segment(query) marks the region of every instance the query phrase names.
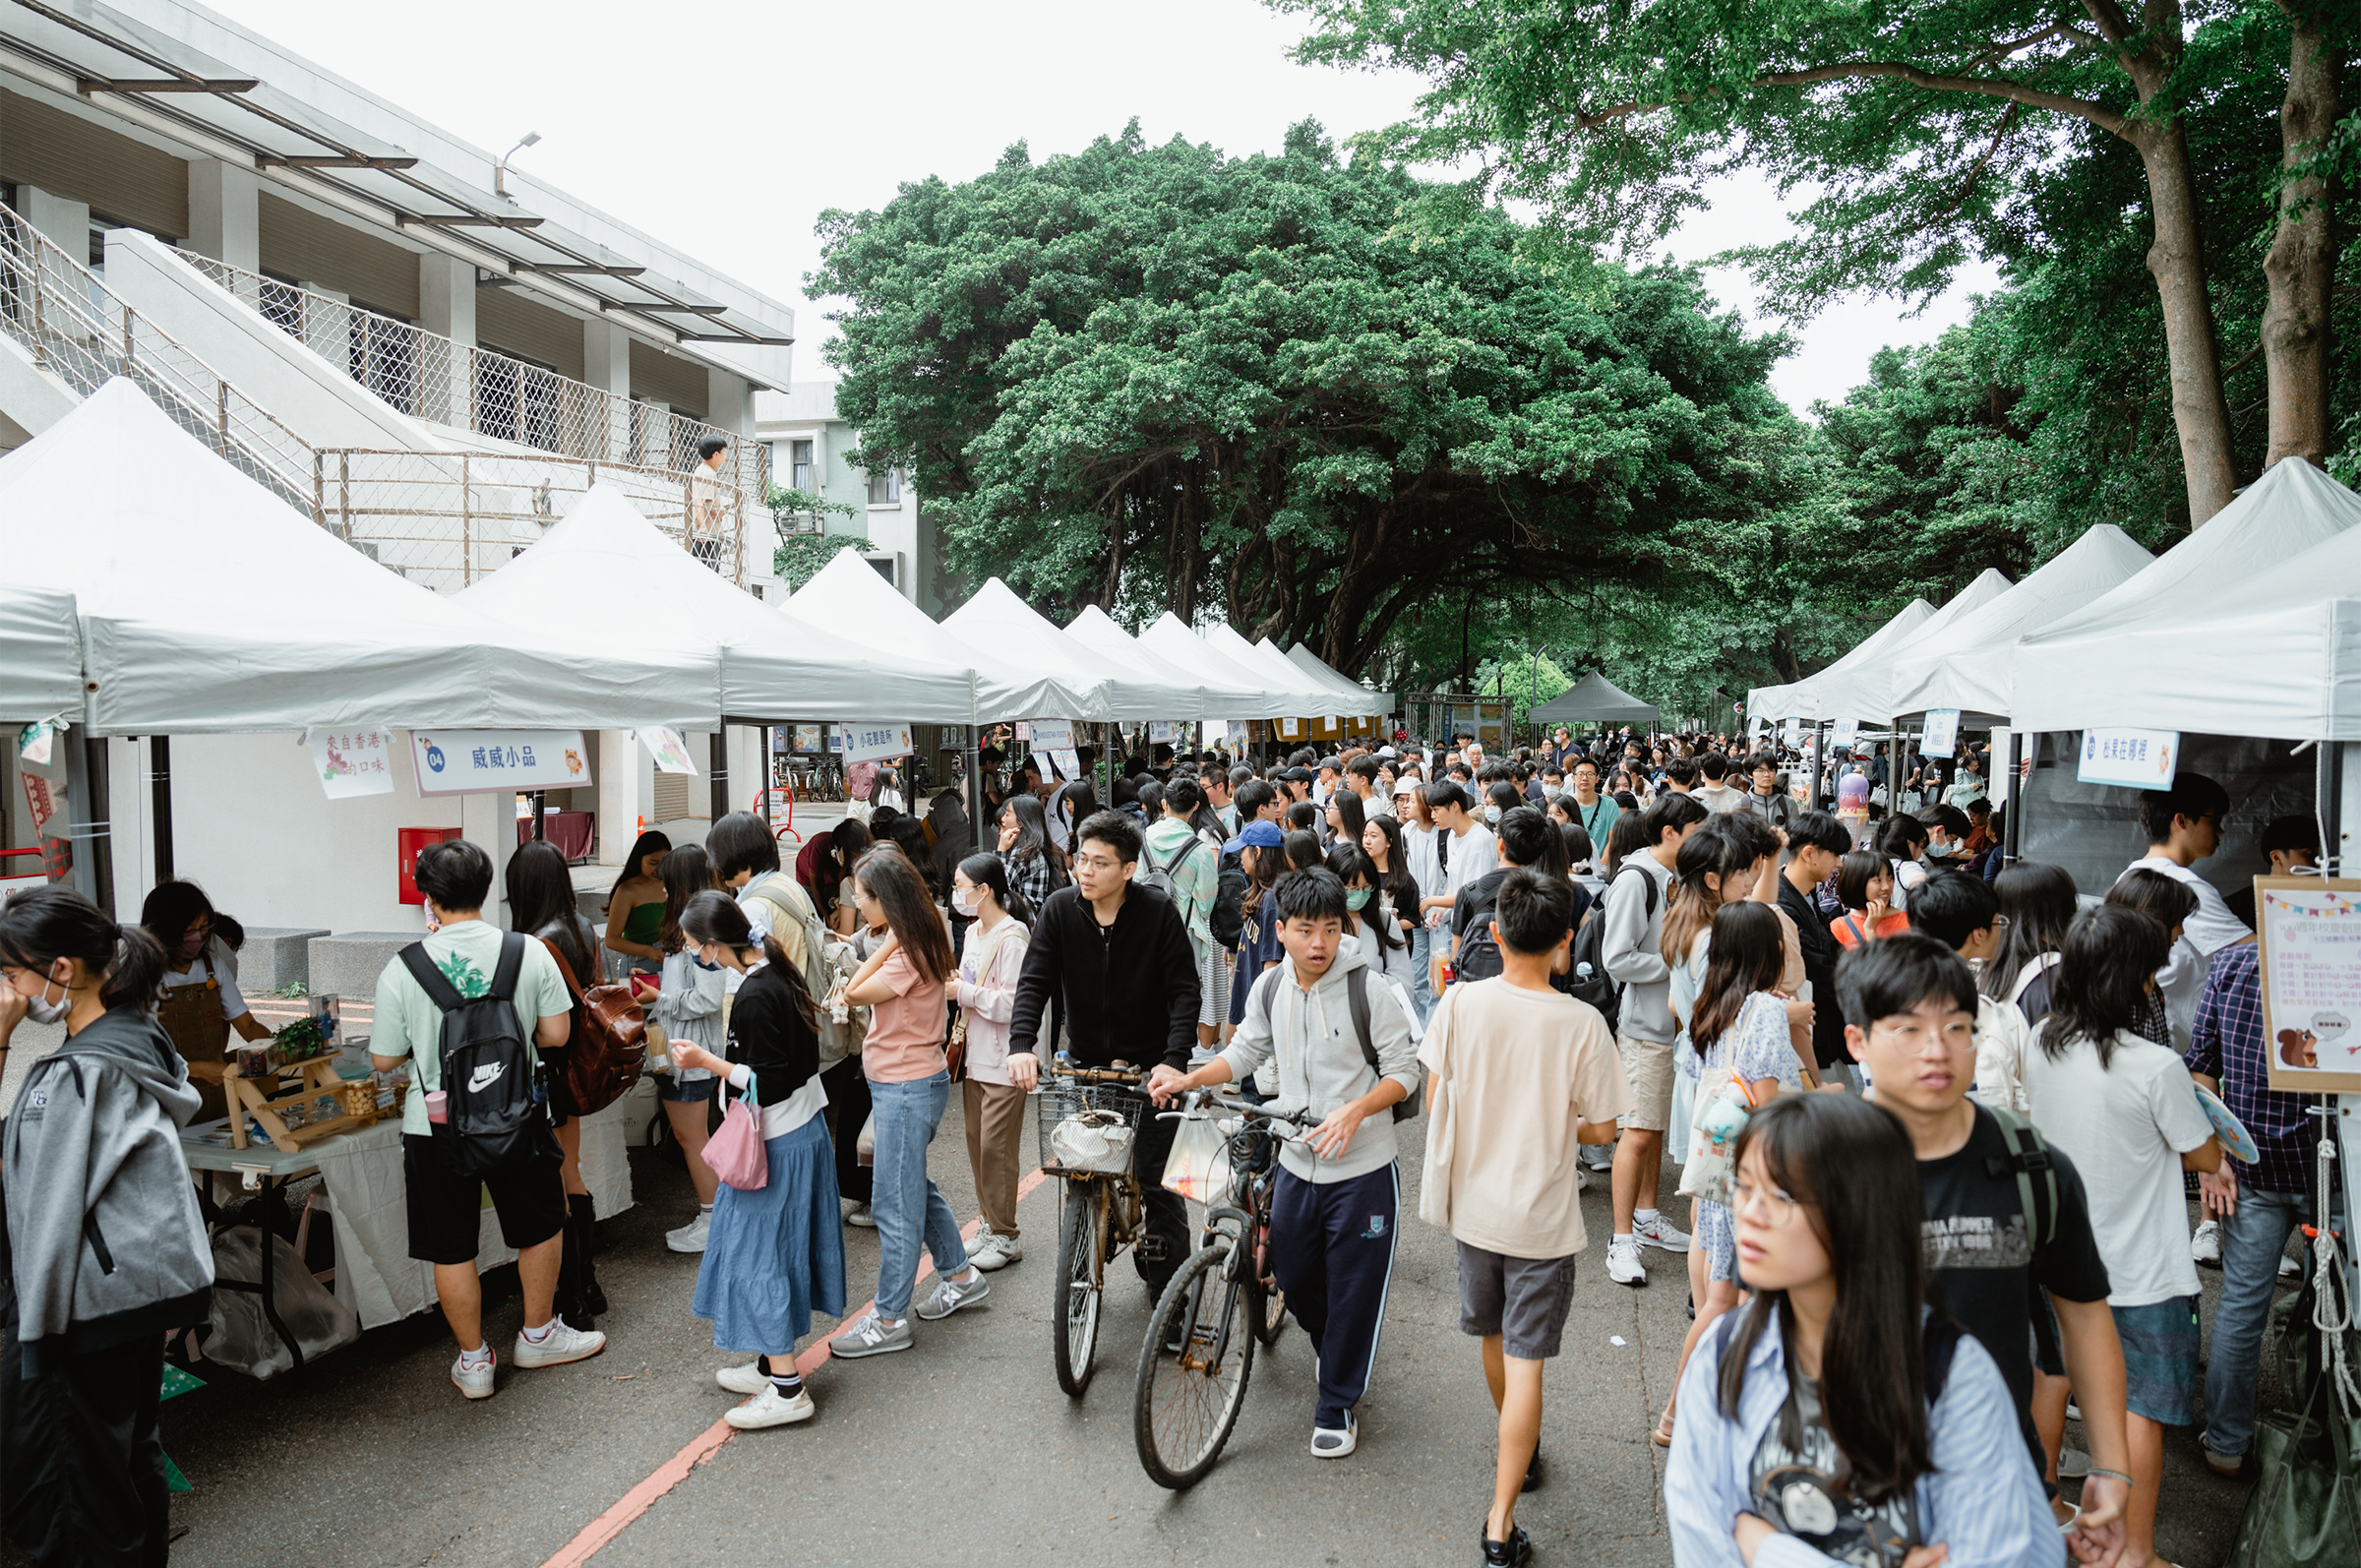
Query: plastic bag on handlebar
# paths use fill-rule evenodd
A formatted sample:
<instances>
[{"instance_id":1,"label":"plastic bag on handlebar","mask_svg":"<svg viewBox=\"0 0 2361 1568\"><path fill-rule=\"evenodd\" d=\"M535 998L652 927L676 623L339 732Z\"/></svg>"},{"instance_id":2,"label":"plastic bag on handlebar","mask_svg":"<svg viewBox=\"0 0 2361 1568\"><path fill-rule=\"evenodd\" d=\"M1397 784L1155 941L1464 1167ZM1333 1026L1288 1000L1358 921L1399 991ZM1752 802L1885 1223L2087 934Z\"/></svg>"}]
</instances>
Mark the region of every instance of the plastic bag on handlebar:
<instances>
[{"instance_id":1,"label":"plastic bag on handlebar","mask_svg":"<svg viewBox=\"0 0 2361 1568\"><path fill-rule=\"evenodd\" d=\"M1166 1189L1189 1200L1211 1205L1225 1201L1233 1179L1228 1138L1213 1117L1194 1116L1180 1120L1164 1168L1163 1184Z\"/></svg>"}]
</instances>

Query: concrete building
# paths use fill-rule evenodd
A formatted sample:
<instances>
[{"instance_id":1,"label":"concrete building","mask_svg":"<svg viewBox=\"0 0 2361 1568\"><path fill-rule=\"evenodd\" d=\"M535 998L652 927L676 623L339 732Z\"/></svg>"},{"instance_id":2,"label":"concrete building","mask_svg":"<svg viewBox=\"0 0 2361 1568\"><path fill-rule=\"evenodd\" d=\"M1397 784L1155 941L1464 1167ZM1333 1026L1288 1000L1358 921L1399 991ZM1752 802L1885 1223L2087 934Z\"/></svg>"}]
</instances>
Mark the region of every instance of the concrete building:
<instances>
[{"instance_id":1,"label":"concrete building","mask_svg":"<svg viewBox=\"0 0 2361 1568\"><path fill-rule=\"evenodd\" d=\"M865 555L888 582L930 616L941 616L944 606L934 535L917 493L898 469L872 471L855 466L847 457L859 449L859 434L836 413L834 380L794 382L782 391L757 393L756 437L767 448L773 484L835 504L835 511L817 508L803 513L781 508L780 530L867 540Z\"/></svg>"},{"instance_id":2,"label":"concrete building","mask_svg":"<svg viewBox=\"0 0 2361 1568\"><path fill-rule=\"evenodd\" d=\"M357 549L434 589L456 590L520 552L595 479L619 484L652 521L754 595L773 593L766 445L755 439L755 398L790 386L795 315L787 305L212 12L183 0L80 0L0 7L0 451L37 435L112 375L131 373L185 427ZM394 828L461 825L502 854L511 818L506 797L418 799L404 777L392 797L326 803L295 736L188 738L169 752L172 864L252 925L414 930L418 911L394 901ZM617 864L641 823L696 840L717 805L746 806L761 776L757 731L728 736L725 780L660 775L628 730L589 735L595 786L550 802L597 814L600 859ZM107 742L116 906L134 910L156 873L155 740ZM11 747L0 748L0 846L34 841ZM628 584L612 604L583 606L585 631L628 628ZM719 478L692 477L700 441L729 443ZM691 736L702 769L710 738Z\"/></svg>"}]
</instances>

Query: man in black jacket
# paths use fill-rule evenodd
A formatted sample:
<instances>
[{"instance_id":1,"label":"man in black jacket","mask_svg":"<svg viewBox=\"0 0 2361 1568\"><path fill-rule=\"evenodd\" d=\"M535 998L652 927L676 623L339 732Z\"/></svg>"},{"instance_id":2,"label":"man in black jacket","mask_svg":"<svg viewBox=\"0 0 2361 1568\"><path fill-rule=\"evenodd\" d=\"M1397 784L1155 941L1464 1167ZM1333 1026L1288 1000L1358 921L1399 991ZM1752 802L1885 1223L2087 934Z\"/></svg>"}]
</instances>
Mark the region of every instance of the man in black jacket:
<instances>
[{"instance_id":1,"label":"man in black jacket","mask_svg":"<svg viewBox=\"0 0 2361 1568\"><path fill-rule=\"evenodd\" d=\"M1061 997L1069 1052L1076 1065L1104 1068L1121 1060L1144 1072L1159 1061L1185 1073L1195 1043L1200 995L1195 953L1179 911L1168 896L1130 883L1142 854L1143 834L1134 819L1118 812L1100 812L1080 824L1071 861L1073 884L1050 894L1033 926L1014 999L1008 1065L1012 1082L1029 1089L1039 1073L1039 1034L1052 994ZM1161 1185L1176 1123L1144 1116L1135 1141L1135 1173L1145 1195L1145 1236L1134 1250L1135 1263L1154 1299L1189 1250L1185 1203Z\"/></svg>"},{"instance_id":2,"label":"man in black jacket","mask_svg":"<svg viewBox=\"0 0 2361 1568\"><path fill-rule=\"evenodd\" d=\"M1813 1046L1817 1066L1849 1068L1841 1008L1837 1005L1834 974L1841 950L1813 897L1814 890L1831 876L1852 845L1849 831L1827 812L1811 811L1797 814L1786 830L1789 862L1783 873L1779 889L1780 906L1794 922L1814 1007Z\"/></svg>"}]
</instances>

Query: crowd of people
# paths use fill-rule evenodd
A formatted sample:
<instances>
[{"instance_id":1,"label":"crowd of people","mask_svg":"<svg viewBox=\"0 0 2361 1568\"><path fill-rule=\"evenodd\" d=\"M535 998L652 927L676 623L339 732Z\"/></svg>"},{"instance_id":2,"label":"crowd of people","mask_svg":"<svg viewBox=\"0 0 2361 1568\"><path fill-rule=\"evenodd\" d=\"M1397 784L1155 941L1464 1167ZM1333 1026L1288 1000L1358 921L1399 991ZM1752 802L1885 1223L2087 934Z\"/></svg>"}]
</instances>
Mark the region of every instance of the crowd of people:
<instances>
[{"instance_id":1,"label":"crowd of people","mask_svg":"<svg viewBox=\"0 0 2361 1568\"><path fill-rule=\"evenodd\" d=\"M767 823L735 813L694 846L642 835L593 931L553 849L526 844L508 865L509 931L494 923L492 858L461 840L419 856L430 934L380 978L371 1052L413 1075L402 1125L409 1230L457 1344L450 1378L468 1400L497 1392L475 1265L481 1193L517 1257L524 1310L512 1363L550 1368L601 1352L593 1208L578 1170L578 1116L549 1065L581 1039L585 987L613 975L639 999L665 1117L696 1205L666 1244L700 1259L689 1310L711 1322L734 1427L792 1425L817 1414L796 1349L823 1319L838 1360L901 1352L1025 1258L1017 1207L1030 1095L1056 1063L1141 1068L1156 1101L1223 1084L1311 1123L1282 1150L1272 1210L1275 1272L1319 1362L1308 1451L1330 1461L1356 1452L1399 1240L1401 1117L1424 1118L1418 1213L1454 1238L1461 1309L1498 1417L1498 1463L1479 1540L1487 1565L1528 1559L1517 1499L1547 1479L1539 1444L1544 1363L1560 1354L1592 1178L1608 1182L1607 1278L1637 1290L1679 1260L1693 1310L1674 1394L1647 1435L1666 1451L1666 1512L1682 1565L1824 1560L1880 1568L2152 1560L2166 1428L2203 1417L2206 1462L2234 1474L2252 1446L2262 1327L2316 1177L2304 1102L2269 1088L2251 919L2191 868L2214 853L2227 796L2194 773L2142 800L2146 853L2089 909L2061 868L2005 860L1982 756L1834 759L1816 780L1795 755L1709 737L1570 736L1495 757L1465 737L1275 759L1132 757L1110 786L1046 779L1029 757L986 791L980 834L946 794L920 818L879 798L783 862ZM99 1476L58 1517L104 1496L134 1528L163 1507L154 1398L163 1333L203 1320L211 1257L173 1138L200 1111L203 1053L158 1019L199 1010L214 1058L244 1004L218 993L220 916L179 891L123 927L68 889L47 888L0 908L0 1052L22 1019L65 1023L69 1043L31 1070L0 1145L14 1271L7 1366L42 1364L98 1419L74 1452ZM1186 1205L1161 1183L1175 1124L1144 1118L1133 1153L1147 1210L1133 1263L1153 1297L1192 1246ZM123 1173L91 1212L135 1269L78 1269L82 1210L54 1176L104 1148ZM971 1240L929 1170L930 1146L956 1097L979 1214ZM846 1225L876 1230L880 1262L872 1304L847 1321ZM2256 1138L2258 1162L2228 1159L2193 1086L2216 1090ZM2274 867L2318 857L2305 817L2265 829ZM2197 1264L2224 1269L2210 1357L2203 1356ZM506 1065L544 1087L519 1111L499 1100ZM2184 1175L2193 1173L2206 1220L2191 1233Z\"/></svg>"}]
</instances>

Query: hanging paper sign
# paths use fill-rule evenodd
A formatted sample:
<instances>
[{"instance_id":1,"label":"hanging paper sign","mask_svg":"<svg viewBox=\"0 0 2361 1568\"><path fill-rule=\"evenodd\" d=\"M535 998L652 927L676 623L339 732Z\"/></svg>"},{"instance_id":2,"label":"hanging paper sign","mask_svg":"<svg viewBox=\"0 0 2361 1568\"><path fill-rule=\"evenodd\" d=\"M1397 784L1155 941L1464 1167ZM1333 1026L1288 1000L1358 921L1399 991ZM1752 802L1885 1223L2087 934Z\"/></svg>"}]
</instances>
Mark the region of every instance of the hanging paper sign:
<instances>
[{"instance_id":1,"label":"hanging paper sign","mask_svg":"<svg viewBox=\"0 0 2361 1568\"><path fill-rule=\"evenodd\" d=\"M1278 721L1279 732L1282 739L1293 740L1301 738L1301 721L1291 718L1283 718Z\"/></svg>"},{"instance_id":2,"label":"hanging paper sign","mask_svg":"<svg viewBox=\"0 0 2361 1568\"><path fill-rule=\"evenodd\" d=\"M1799 719L1789 718L1785 723L1783 734L1784 744L1790 749L1799 749L1801 740L1801 723Z\"/></svg>"},{"instance_id":3,"label":"hanging paper sign","mask_svg":"<svg viewBox=\"0 0 2361 1568\"><path fill-rule=\"evenodd\" d=\"M64 791L49 780L31 772L22 772L20 776L34 833L40 834L55 814Z\"/></svg>"},{"instance_id":4,"label":"hanging paper sign","mask_svg":"<svg viewBox=\"0 0 2361 1568\"><path fill-rule=\"evenodd\" d=\"M799 724L794 727L794 750L799 753L819 753L822 749L822 726L816 724Z\"/></svg>"},{"instance_id":5,"label":"hanging paper sign","mask_svg":"<svg viewBox=\"0 0 2361 1568\"><path fill-rule=\"evenodd\" d=\"M1014 740L1019 746L1030 747L1033 727L1029 721L1017 721L1014 726Z\"/></svg>"},{"instance_id":6,"label":"hanging paper sign","mask_svg":"<svg viewBox=\"0 0 2361 1568\"><path fill-rule=\"evenodd\" d=\"M860 723L846 727L845 760L849 763L879 760L907 755L914 750L911 726L907 724Z\"/></svg>"},{"instance_id":7,"label":"hanging paper sign","mask_svg":"<svg viewBox=\"0 0 2361 1568\"><path fill-rule=\"evenodd\" d=\"M391 760L396 754L397 742L393 732L379 728L312 728L309 732L312 760L326 797L331 800L389 794L394 790Z\"/></svg>"},{"instance_id":8,"label":"hanging paper sign","mask_svg":"<svg viewBox=\"0 0 2361 1568\"><path fill-rule=\"evenodd\" d=\"M2137 789L2159 790L2170 788L2179 753L2179 732L2123 728L2094 728L2085 732L2078 766L2078 778L2081 782L2108 784Z\"/></svg>"},{"instance_id":9,"label":"hanging paper sign","mask_svg":"<svg viewBox=\"0 0 2361 1568\"><path fill-rule=\"evenodd\" d=\"M1843 750L1850 750L1857 742L1859 727L1857 719L1845 718L1834 721L1830 739L1832 747Z\"/></svg>"},{"instance_id":10,"label":"hanging paper sign","mask_svg":"<svg viewBox=\"0 0 2361 1568\"><path fill-rule=\"evenodd\" d=\"M22 727L19 743L20 761L30 766L46 768L51 764L55 750L56 725L50 721L37 721Z\"/></svg>"},{"instance_id":11,"label":"hanging paper sign","mask_svg":"<svg viewBox=\"0 0 2361 1568\"><path fill-rule=\"evenodd\" d=\"M1180 725L1176 722L1152 721L1149 726L1149 740L1151 745L1170 745L1178 743L1180 736Z\"/></svg>"},{"instance_id":12,"label":"hanging paper sign","mask_svg":"<svg viewBox=\"0 0 2361 1568\"><path fill-rule=\"evenodd\" d=\"M492 791L566 789L590 784L583 734L577 730L416 730L411 733L415 771L421 797Z\"/></svg>"},{"instance_id":13,"label":"hanging paper sign","mask_svg":"<svg viewBox=\"0 0 2361 1568\"><path fill-rule=\"evenodd\" d=\"M827 726L827 750L832 754L841 754L845 750L847 737L845 729L841 726Z\"/></svg>"},{"instance_id":14,"label":"hanging paper sign","mask_svg":"<svg viewBox=\"0 0 2361 1568\"><path fill-rule=\"evenodd\" d=\"M2262 994L2269 1085L2273 1090L2302 1094L2361 1092L2361 879L2311 877L2258 877L2254 880L2261 941Z\"/></svg>"},{"instance_id":15,"label":"hanging paper sign","mask_svg":"<svg viewBox=\"0 0 2361 1568\"><path fill-rule=\"evenodd\" d=\"M1039 752L1031 754L1038 772L1045 778L1059 783L1066 782L1066 776L1059 773L1055 754Z\"/></svg>"},{"instance_id":16,"label":"hanging paper sign","mask_svg":"<svg viewBox=\"0 0 2361 1568\"><path fill-rule=\"evenodd\" d=\"M1076 751L1068 749L1056 751L1051 754L1061 780L1078 780L1083 774Z\"/></svg>"},{"instance_id":17,"label":"hanging paper sign","mask_svg":"<svg viewBox=\"0 0 2361 1568\"><path fill-rule=\"evenodd\" d=\"M1961 711L1956 709L1929 709L1924 714L1921 744L1922 754L1931 757L1945 757L1953 755L1957 750Z\"/></svg>"},{"instance_id":18,"label":"hanging paper sign","mask_svg":"<svg viewBox=\"0 0 2361 1568\"><path fill-rule=\"evenodd\" d=\"M644 728L634 732L639 742L650 754L657 771L677 775L694 775L696 768L684 739L678 731L668 728Z\"/></svg>"},{"instance_id":19,"label":"hanging paper sign","mask_svg":"<svg viewBox=\"0 0 2361 1568\"><path fill-rule=\"evenodd\" d=\"M1026 732L1026 738L1033 750L1054 752L1074 750L1071 722L1036 720L1019 727Z\"/></svg>"}]
</instances>

